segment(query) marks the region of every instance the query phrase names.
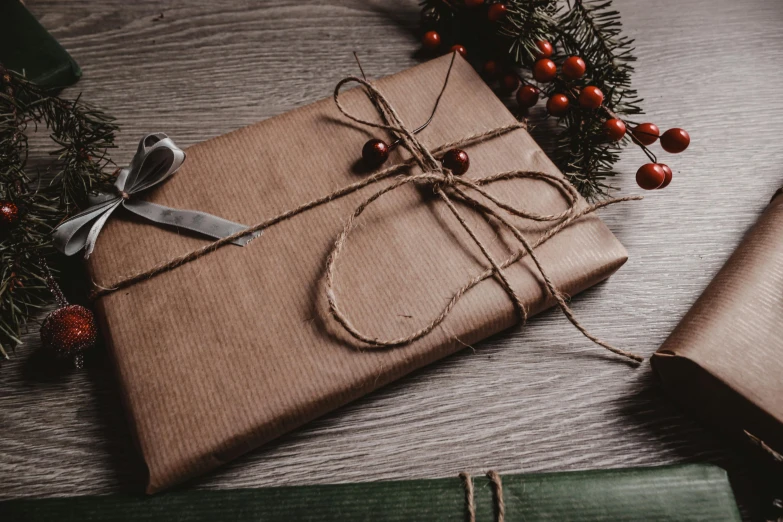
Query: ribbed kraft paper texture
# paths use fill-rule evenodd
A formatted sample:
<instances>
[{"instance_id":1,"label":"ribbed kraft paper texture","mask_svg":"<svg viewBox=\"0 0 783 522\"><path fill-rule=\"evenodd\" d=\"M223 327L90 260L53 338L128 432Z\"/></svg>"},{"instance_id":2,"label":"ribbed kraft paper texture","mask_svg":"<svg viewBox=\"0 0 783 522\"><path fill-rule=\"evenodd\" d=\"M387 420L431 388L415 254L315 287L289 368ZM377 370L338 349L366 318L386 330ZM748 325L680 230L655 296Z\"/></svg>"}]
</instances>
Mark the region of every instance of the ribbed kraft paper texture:
<instances>
[{"instance_id":1,"label":"ribbed kraft paper texture","mask_svg":"<svg viewBox=\"0 0 783 522\"><path fill-rule=\"evenodd\" d=\"M717 275L671 335L653 357L653 364L668 390L710 420L747 439L745 431L762 440L779 452L783 452L783 197L776 196ZM693 389L695 381L703 384L700 390Z\"/></svg>"},{"instance_id":2,"label":"ribbed kraft paper texture","mask_svg":"<svg viewBox=\"0 0 783 522\"><path fill-rule=\"evenodd\" d=\"M143 458L149 470L148 492L157 491L209 470L412 371L510 326L518 320L508 296L494 279L483 282L465 296L441 327L412 345L390 350L360 350L327 314L323 279L327 256L343 224L361 200L382 187L382 182L273 226L247 247L228 246L179 268L102 298L97 304L103 332L116 361L119 383ZM251 225L361 179L360 150L367 139L384 134L346 121L330 98L189 148L183 169L161 187L144 194L145 199L173 207L196 209ZM342 255L337 272L337 296L358 328L381 337L402 336L427 323L440 312L452 294L488 264L445 206L433 198L430 189L405 186L378 200L363 214ZM589 216L563 231L536 251L555 283L570 296L606 278L626 261L626 250L596 216ZM121 276L143 270L205 244L205 239L139 222L122 214L108 223L88 264L94 279L107 284ZM457 57L450 82L432 124L418 135L423 143L433 147L515 122L514 118L463 58ZM442 57L377 82L380 89L411 128L426 120L445 78L451 56ZM467 148L472 165L466 177L478 177L518 168L560 174L527 133L522 129ZM499 182L488 189L497 197L530 211L552 214L567 206L555 188L530 179ZM533 314L551 305L531 262L524 261L506 270L510 281ZM462 211L497 259L504 259L520 248L512 236L468 209ZM344 103L352 112L377 121L377 113L360 89L345 92ZM546 226L516 220L533 240ZM400 161L401 151L395 151L387 165Z\"/></svg>"}]
</instances>

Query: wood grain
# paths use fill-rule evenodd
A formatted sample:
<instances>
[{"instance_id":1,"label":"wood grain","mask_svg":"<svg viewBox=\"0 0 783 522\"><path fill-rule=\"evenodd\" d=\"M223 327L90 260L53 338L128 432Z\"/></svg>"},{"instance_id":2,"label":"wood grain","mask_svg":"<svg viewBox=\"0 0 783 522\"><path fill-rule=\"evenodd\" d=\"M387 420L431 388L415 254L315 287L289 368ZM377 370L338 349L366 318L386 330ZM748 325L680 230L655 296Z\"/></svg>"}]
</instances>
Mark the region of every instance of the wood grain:
<instances>
[{"instance_id":1,"label":"wood grain","mask_svg":"<svg viewBox=\"0 0 783 522\"><path fill-rule=\"evenodd\" d=\"M523 472L705 461L721 463L733 473L739 496L752 510L756 497L750 491L758 480L738 449L701 426L670 403L654 383L648 364L637 370L610 362L553 310L517 328L422 371L310 425L186 487L217 488L450 476L464 469ZM778 63L783 47L783 4L775 0L736 2L729 0L616 0L628 34L636 39L639 59L635 80L650 119L664 129L675 125L689 129L693 142L686 154L666 157L676 176L671 186L639 203L607 209L601 214L630 252L629 263L607 282L574 299L574 309L588 328L622 347L649 355L658 347L714 275L783 180L779 139L783 132L783 70ZM85 77L69 94L78 94L114 114L122 125L116 161L127 162L141 133L162 129L184 147L325 97L341 77L356 72L351 51L360 51L368 75L392 74L417 63L417 2L306 0L270 2L29 0L29 8L81 63ZM95 355L87 371L63 375L42 372L34 327L12 361L0 369L0 497L68 495L140 489L141 474L105 355ZM640 151L628 150L620 163L622 193L638 193L632 174L645 159Z\"/></svg>"}]
</instances>

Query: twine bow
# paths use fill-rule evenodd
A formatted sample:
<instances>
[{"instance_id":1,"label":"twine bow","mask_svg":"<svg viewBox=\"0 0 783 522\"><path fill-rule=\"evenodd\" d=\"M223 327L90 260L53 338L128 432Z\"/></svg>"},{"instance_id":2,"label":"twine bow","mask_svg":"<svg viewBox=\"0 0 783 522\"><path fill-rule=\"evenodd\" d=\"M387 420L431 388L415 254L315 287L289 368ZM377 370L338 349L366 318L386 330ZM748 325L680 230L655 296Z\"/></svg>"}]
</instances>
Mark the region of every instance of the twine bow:
<instances>
[{"instance_id":1,"label":"twine bow","mask_svg":"<svg viewBox=\"0 0 783 522\"><path fill-rule=\"evenodd\" d=\"M152 268L121 278L109 286L98 285L92 296L97 298L159 275L207 255L236 240L257 233L309 210L385 180L414 166L420 167L422 173L398 176L387 185L362 201L347 221L337 238L328 259L326 275L326 295L331 315L352 337L370 347L388 348L407 345L426 336L443 322L463 295L479 283L491 277L497 279L509 297L522 322L527 320L527 311L522 300L510 284L503 270L527 255L532 259L545 284L547 290L572 324L591 341L635 363L643 361L641 356L612 346L589 333L576 318L568 305L566 296L555 286L533 250L580 218L610 204L642 198L633 196L611 199L580 208L578 194L572 185L563 178L542 172L518 170L500 173L477 179L461 178L445 168L438 159L448 149L478 143L524 127L522 123L515 123L469 136L459 141L429 151L407 127L385 97L371 83L356 77L348 77L339 82L334 93L334 100L341 113L354 122L390 132L397 136L413 158L377 172L361 180L205 245L191 252L173 258ZM446 206L480 250L490 267L477 275L456 291L438 316L418 330L400 338L384 339L359 331L338 304L335 277L336 265L359 216L374 202L390 192L410 184L429 186ZM568 202L568 207L558 214L542 215L517 208L500 200L482 188L497 181L520 178L536 179L556 187ZM484 243L470 227L457 207L455 201L466 205L501 224L509 230L523 247L501 263L493 257ZM353 116L339 103L340 89L348 83L358 83L376 107L384 123L376 123ZM531 243L510 220L510 215L540 222L554 222L554 226ZM445 91L454 62L454 54L436 105Z\"/></svg>"},{"instance_id":2,"label":"twine bow","mask_svg":"<svg viewBox=\"0 0 783 522\"><path fill-rule=\"evenodd\" d=\"M341 113L354 122L390 132L398 136L405 148L411 153L413 162L423 171L419 174L401 176L389 185L371 195L360 204L349 218L337 239L327 262L326 281L326 295L331 314L352 337L372 347L392 348L409 344L429 334L446 319L455 305L474 284L467 285L455 293L441 312L425 326L403 337L387 339L364 333L355 326L339 305L335 289L335 277L336 265L351 232L355 227L357 219L371 204L385 195L401 187L412 184L429 186L445 205L478 248L490 266L489 270L474 280L482 280L491 275L499 282L509 297L522 323L527 321L527 311L523 302L502 270L511 263L499 263L490 252L488 248L467 223L454 201L458 201L485 215L489 219L494 219L510 231L523 247L522 252L532 259L549 293L572 324L590 340L610 351L637 363L643 360L639 355L615 347L589 333L576 318L568 304L566 296L555 286L534 251L534 246L502 211L509 215L542 222L564 222L577 215L578 194L572 185L562 178L545 173L520 170L506 172L474 180L459 177L445 167L402 121L397 112L380 91L367 81L356 77L349 77L340 81L335 88L334 100ZM567 201L569 207L557 214L543 215L525 211L500 200L484 189L483 185L516 178L532 178L541 180L558 188ZM371 122L350 114L339 101L341 87L350 83L357 83L361 86L380 114L384 123ZM445 91L449 76L447 75L441 94Z\"/></svg>"},{"instance_id":3,"label":"twine bow","mask_svg":"<svg viewBox=\"0 0 783 522\"><path fill-rule=\"evenodd\" d=\"M165 133L154 133L141 138L137 151L128 167L121 169L114 184L114 193L102 192L90 197L90 207L60 224L53 233L54 246L65 255L72 255L83 249L85 260L93 251L99 234L112 213L120 206L141 217L158 224L187 229L214 238L222 238L243 230L248 227L199 211L176 209L137 199L133 196L165 181L175 174L185 160L186 155ZM257 233L239 237L231 242L242 247L261 233Z\"/></svg>"}]
</instances>

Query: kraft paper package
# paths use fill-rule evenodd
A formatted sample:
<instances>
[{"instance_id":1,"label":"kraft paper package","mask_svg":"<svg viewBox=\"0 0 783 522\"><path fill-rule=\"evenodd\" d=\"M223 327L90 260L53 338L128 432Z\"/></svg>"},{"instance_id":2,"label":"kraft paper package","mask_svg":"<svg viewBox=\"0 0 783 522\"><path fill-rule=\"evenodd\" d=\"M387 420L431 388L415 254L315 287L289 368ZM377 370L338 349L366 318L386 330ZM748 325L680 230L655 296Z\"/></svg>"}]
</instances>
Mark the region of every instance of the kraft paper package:
<instances>
[{"instance_id":1,"label":"kraft paper package","mask_svg":"<svg viewBox=\"0 0 783 522\"><path fill-rule=\"evenodd\" d=\"M783 198L780 190L717 275L674 331L652 358L652 364L669 394L709 423L720 428L729 435L762 448L769 457L778 458L783 450Z\"/></svg>"},{"instance_id":2,"label":"kraft paper package","mask_svg":"<svg viewBox=\"0 0 783 522\"><path fill-rule=\"evenodd\" d=\"M507 293L494 277L487 279L468 291L440 326L416 342L393 349L367 349L348 336L328 314L324 289L324 266L337 236L359 203L380 187L373 186L314 208L271 227L245 247L231 246L96 300L102 332L115 361L121 391L140 452L149 471L148 492L156 492L217 467L309 421L447 355L518 323L518 316ZM144 194L142 199L176 208L195 209L250 226L362 179L361 149L371 136L391 140L382 131L351 122L327 99L188 148L184 165L173 178ZM389 193L364 212L343 253L335 276L341 304L358 329L383 337L404 336L428 323L467 280L487 269L486 260L442 202L420 187L409 185ZM206 239L118 214L107 223L87 264L91 275L98 284L148 269L206 244ZM626 250L594 213L569 225L535 250L555 285L571 296L607 278L627 260ZM458 57L433 122L416 137L431 149L517 121L463 58ZM411 128L426 120L443 85L451 56L445 56L376 82L377 86ZM470 156L469 179L522 168L562 176L523 128L465 147ZM494 182L487 190L515 207L542 214L562 212L568 206L560 189L533 178ZM532 316L553 304L532 262L526 257L503 271ZM506 259L521 248L513 235L480 214L463 207L467 220L497 260ZM379 121L378 111L359 88L342 94L344 107L367 120ZM513 218L532 242L554 224ZM409 156L398 146L386 165L398 163Z\"/></svg>"}]
</instances>

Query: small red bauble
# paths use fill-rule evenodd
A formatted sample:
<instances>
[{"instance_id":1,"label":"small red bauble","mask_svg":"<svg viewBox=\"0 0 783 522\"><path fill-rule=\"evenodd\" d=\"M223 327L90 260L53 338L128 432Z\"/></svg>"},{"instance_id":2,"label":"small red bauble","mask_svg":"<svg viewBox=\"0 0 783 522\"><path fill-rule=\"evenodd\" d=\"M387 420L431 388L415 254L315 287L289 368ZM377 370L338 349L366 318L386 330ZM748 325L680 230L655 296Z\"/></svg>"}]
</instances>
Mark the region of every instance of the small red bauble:
<instances>
[{"instance_id":1,"label":"small red bauble","mask_svg":"<svg viewBox=\"0 0 783 522\"><path fill-rule=\"evenodd\" d=\"M600 89L594 86L587 86L581 90L579 97L579 102L580 106L586 109L596 109L600 107L604 99L604 95Z\"/></svg>"},{"instance_id":2,"label":"small red bauble","mask_svg":"<svg viewBox=\"0 0 783 522\"><path fill-rule=\"evenodd\" d=\"M5 232L9 231L19 223L21 216L18 206L14 203L9 201L0 201L0 231Z\"/></svg>"},{"instance_id":3,"label":"small red bauble","mask_svg":"<svg viewBox=\"0 0 783 522\"><path fill-rule=\"evenodd\" d=\"M509 74L504 75L502 81L502 85L503 89L510 93L519 87L520 83L519 77L515 74L511 73L507 73Z\"/></svg>"},{"instance_id":4,"label":"small red bauble","mask_svg":"<svg viewBox=\"0 0 783 522\"><path fill-rule=\"evenodd\" d=\"M583 59L578 56L571 56L564 61L562 67L562 72L564 77L569 80L575 80L580 78L586 73L586 65Z\"/></svg>"},{"instance_id":5,"label":"small red bauble","mask_svg":"<svg viewBox=\"0 0 783 522\"><path fill-rule=\"evenodd\" d=\"M47 316L42 325L40 331L41 340L44 348L52 351L59 358L73 358L77 367L82 367L82 353L96 344L97 340L97 327L93 313L85 307L78 305L68 305L56 310Z\"/></svg>"},{"instance_id":6,"label":"small red bauble","mask_svg":"<svg viewBox=\"0 0 783 522\"><path fill-rule=\"evenodd\" d=\"M535 43L538 50L535 53L535 59L550 58L553 53L553 48L552 44L548 41L544 40L540 40Z\"/></svg>"},{"instance_id":7,"label":"small red bauble","mask_svg":"<svg viewBox=\"0 0 783 522\"><path fill-rule=\"evenodd\" d=\"M444 167L451 171L455 175L459 176L465 173L469 169L470 163L469 156L464 150L458 149L449 149L444 155L441 161Z\"/></svg>"},{"instance_id":8,"label":"small red bauble","mask_svg":"<svg viewBox=\"0 0 783 522\"><path fill-rule=\"evenodd\" d=\"M422 39L422 44L426 49L431 50L436 50L440 46L441 42L441 38L439 34L435 31L427 31L424 35Z\"/></svg>"},{"instance_id":9,"label":"small red bauble","mask_svg":"<svg viewBox=\"0 0 783 522\"><path fill-rule=\"evenodd\" d=\"M538 82L547 83L555 79L557 74L557 69L556 65L552 60L545 58L539 60L534 64L533 71L533 76Z\"/></svg>"},{"instance_id":10,"label":"small red bauble","mask_svg":"<svg viewBox=\"0 0 783 522\"><path fill-rule=\"evenodd\" d=\"M483 69L483 73L486 78L490 79L494 79L497 75L499 71L499 67L496 61L490 60L484 63Z\"/></svg>"},{"instance_id":11,"label":"small red bauble","mask_svg":"<svg viewBox=\"0 0 783 522\"><path fill-rule=\"evenodd\" d=\"M458 44L454 44L450 49L450 52L456 52L463 56L464 57L466 57L467 53L467 52L466 48L462 45Z\"/></svg>"},{"instance_id":12,"label":"small red bauble","mask_svg":"<svg viewBox=\"0 0 783 522\"><path fill-rule=\"evenodd\" d=\"M478 7L484 4L484 0L465 0L465 6L469 8L473 8Z\"/></svg>"},{"instance_id":13,"label":"small red bauble","mask_svg":"<svg viewBox=\"0 0 783 522\"><path fill-rule=\"evenodd\" d=\"M388 159L390 150L389 146L383 141L379 139L370 139L364 144L362 151L362 158L366 165L371 168L375 168L381 165Z\"/></svg>"},{"instance_id":14,"label":"small red bauble","mask_svg":"<svg viewBox=\"0 0 783 522\"><path fill-rule=\"evenodd\" d=\"M516 92L516 98L518 103L520 107L524 108L528 108L534 106L538 102L539 98L540 90L530 85L524 85Z\"/></svg>"},{"instance_id":15,"label":"small red bauble","mask_svg":"<svg viewBox=\"0 0 783 522\"><path fill-rule=\"evenodd\" d=\"M493 22L497 22L505 16L507 12L507 8L505 4L500 3L496 3L489 6L488 13L488 19Z\"/></svg>"},{"instance_id":16,"label":"small red bauble","mask_svg":"<svg viewBox=\"0 0 783 522\"><path fill-rule=\"evenodd\" d=\"M644 145L649 146L657 140L660 134L659 129L654 123L642 123L633 129L633 136Z\"/></svg>"},{"instance_id":17,"label":"small red bauble","mask_svg":"<svg viewBox=\"0 0 783 522\"><path fill-rule=\"evenodd\" d=\"M662 189L669 185L672 179L673 175L671 168L669 166L665 164L657 164L664 170L665 176L664 182L658 187L658 189Z\"/></svg>"},{"instance_id":18,"label":"small red bauble","mask_svg":"<svg viewBox=\"0 0 783 522\"><path fill-rule=\"evenodd\" d=\"M688 132L680 128L673 128L666 131L660 138L661 147L666 151L670 153L679 153L685 150L688 146L690 142L690 138Z\"/></svg>"},{"instance_id":19,"label":"small red bauble","mask_svg":"<svg viewBox=\"0 0 783 522\"><path fill-rule=\"evenodd\" d=\"M659 188L665 181L666 176L665 171L662 166L656 163L649 163L641 166L636 173L636 180L638 185L645 190L651 190Z\"/></svg>"},{"instance_id":20,"label":"small red bauble","mask_svg":"<svg viewBox=\"0 0 783 522\"><path fill-rule=\"evenodd\" d=\"M625 123L621 120L616 118L612 118L603 123L603 128L608 138L614 141L620 141L624 136L626 132L626 127Z\"/></svg>"},{"instance_id":21,"label":"small red bauble","mask_svg":"<svg viewBox=\"0 0 783 522\"><path fill-rule=\"evenodd\" d=\"M553 116L562 116L566 114L569 108L569 100L566 95L562 94L555 94L550 96L548 100L546 105L548 113Z\"/></svg>"}]
</instances>

